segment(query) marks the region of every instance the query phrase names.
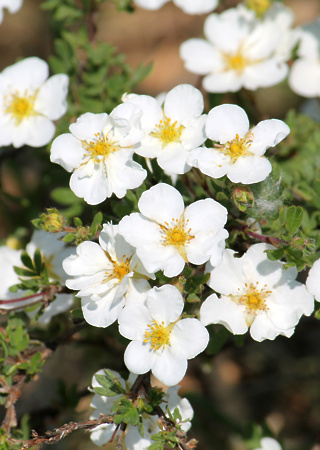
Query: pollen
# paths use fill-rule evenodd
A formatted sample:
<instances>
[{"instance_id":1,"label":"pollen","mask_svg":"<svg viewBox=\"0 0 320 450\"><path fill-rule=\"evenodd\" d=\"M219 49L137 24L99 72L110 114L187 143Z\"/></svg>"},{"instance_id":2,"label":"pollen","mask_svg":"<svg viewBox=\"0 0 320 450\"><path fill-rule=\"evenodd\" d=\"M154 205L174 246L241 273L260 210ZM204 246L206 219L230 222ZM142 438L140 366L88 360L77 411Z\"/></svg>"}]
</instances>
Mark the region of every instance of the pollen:
<instances>
[{"instance_id":1,"label":"pollen","mask_svg":"<svg viewBox=\"0 0 320 450\"><path fill-rule=\"evenodd\" d=\"M6 96L5 101L6 108L5 112L11 115L17 124L21 123L23 119L37 114L34 109L35 97L34 95L28 95L28 91L25 91L24 95L21 96L18 92L13 93L9 100Z\"/></svg>"},{"instance_id":2,"label":"pollen","mask_svg":"<svg viewBox=\"0 0 320 450\"><path fill-rule=\"evenodd\" d=\"M259 17L263 16L268 9L270 9L271 5L271 1L269 0L247 0L247 7L255 11L257 16Z\"/></svg>"},{"instance_id":3,"label":"pollen","mask_svg":"<svg viewBox=\"0 0 320 450\"><path fill-rule=\"evenodd\" d=\"M164 116L163 120L160 120L159 124L156 124L157 131L150 133L150 136L160 139L163 147L168 144L174 142L181 142L180 138L182 132L184 128L182 125L178 126L177 121L171 123L171 119Z\"/></svg>"},{"instance_id":4,"label":"pollen","mask_svg":"<svg viewBox=\"0 0 320 450\"><path fill-rule=\"evenodd\" d=\"M169 326L165 327L164 322L159 323L156 321L154 321L150 324L148 324L148 328L145 333L144 343L150 343L152 350L158 350L161 348L165 348L166 344L170 346L170 335L173 327L175 323L170 324Z\"/></svg>"},{"instance_id":5,"label":"pollen","mask_svg":"<svg viewBox=\"0 0 320 450\"><path fill-rule=\"evenodd\" d=\"M244 57L240 50L238 53L234 55L224 54L223 55L224 60L226 69L231 70L237 71L239 73L243 72L244 68L250 63L248 59Z\"/></svg>"},{"instance_id":6,"label":"pollen","mask_svg":"<svg viewBox=\"0 0 320 450\"><path fill-rule=\"evenodd\" d=\"M261 289L259 286L259 281L254 284L252 282L249 286L246 282L245 287L246 292L242 294L238 300L238 303L246 306L247 312L256 316L259 311L265 311L268 309L266 301L267 297L273 292L268 290L267 289L267 285L264 285Z\"/></svg>"},{"instance_id":7,"label":"pollen","mask_svg":"<svg viewBox=\"0 0 320 450\"><path fill-rule=\"evenodd\" d=\"M104 136L99 133L95 133L95 140L88 143L84 141L82 143L86 150L87 150L87 154L98 162L103 160L110 154L118 150L120 148L116 145L105 136Z\"/></svg>"},{"instance_id":8,"label":"pollen","mask_svg":"<svg viewBox=\"0 0 320 450\"><path fill-rule=\"evenodd\" d=\"M244 156L253 155L248 148L250 148L253 136L250 131L243 137L245 138L240 138L238 134L236 134L236 138L234 140L230 141L223 145L218 144L214 147L224 153L225 155L229 156L232 164L236 162L238 158Z\"/></svg>"},{"instance_id":9,"label":"pollen","mask_svg":"<svg viewBox=\"0 0 320 450\"><path fill-rule=\"evenodd\" d=\"M172 221L170 224L167 222L160 226L163 233L161 237L163 238L162 245L167 246L169 245L174 246L186 262L188 262L187 256L186 254L185 245L190 243L190 242L194 237L191 233L191 228L188 229L188 219L186 222L183 213L179 220L172 217Z\"/></svg>"},{"instance_id":10,"label":"pollen","mask_svg":"<svg viewBox=\"0 0 320 450\"><path fill-rule=\"evenodd\" d=\"M104 273L108 276L103 280L102 284L103 283L105 283L113 279L117 279L120 283L124 277L131 271L130 268L130 262L131 258L121 258L120 262L112 260L111 256L106 252L106 255L110 262L111 262L113 266L114 267Z\"/></svg>"}]
</instances>

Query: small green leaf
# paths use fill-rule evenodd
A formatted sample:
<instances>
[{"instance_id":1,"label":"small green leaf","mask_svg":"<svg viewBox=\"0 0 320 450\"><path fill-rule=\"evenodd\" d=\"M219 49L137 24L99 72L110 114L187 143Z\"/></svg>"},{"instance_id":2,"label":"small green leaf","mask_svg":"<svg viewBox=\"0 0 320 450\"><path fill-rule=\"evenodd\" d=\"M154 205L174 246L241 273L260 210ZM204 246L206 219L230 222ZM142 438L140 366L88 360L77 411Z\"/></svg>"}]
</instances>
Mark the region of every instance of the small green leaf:
<instances>
[{"instance_id":1,"label":"small green leaf","mask_svg":"<svg viewBox=\"0 0 320 450\"><path fill-rule=\"evenodd\" d=\"M74 217L74 223L76 227L81 227L82 225L82 220L79 218L78 217Z\"/></svg>"},{"instance_id":2,"label":"small green leaf","mask_svg":"<svg viewBox=\"0 0 320 450\"><path fill-rule=\"evenodd\" d=\"M28 254L28 253L24 251L21 255L21 260L25 267L32 270L33 271L34 269L33 262L31 258Z\"/></svg>"},{"instance_id":3,"label":"small green leaf","mask_svg":"<svg viewBox=\"0 0 320 450\"><path fill-rule=\"evenodd\" d=\"M287 211L286 222L286 228L291 235L295 234L299 228L302 222L303 218L303 209L302 207L290 206Z\"/></svg>"},{"instance_id":4,"label":"small green leaf","mask_svg":"<svg viewBox=\"0 0 320 450\"><path fill-rule=\"evenodd\" d=\"M143 421L141 417L140 418L138 425L138 431L141 437L144 438L145 434L145 429Z\"/></svg>"},{"instance_id":5,"label":"small green leaf","mask_svg":"<svg viewBox=\"0 0 320 450\"><path fill-rule=\"evenodd\" d=\"M137 410L132 403L132 402L127 399L123 397L123 398L114 417L114 423L118 425L119 424L123 422L129 425L138 425L139 421L139 414Z\"/></svg>"},{"instance_id":6,"label":"small green leaf","mask_svg":"<svg viewBox=\"0 0 320 450\"><path fill-rule=\"evenodd\" d=\"M35 250L34 257L34 263L37 273L37 274L41 274L42 270L43 272L44 263L42 262L42 258L40 249L39 248Z\"/></svg>"},{"instance_id":7,"label":"small green leaf","mask_svg":"<svg viewBox=\"0 0 320 450\"><path fill-rule=\"evenodd\" d=\"M32 277L36 275L37 274L33 271L21 268L21 267L14 266L14 270L17 275L19 276L28 277Z\"/></svg>"},{"instance_id":8,"label":"small green leaf","mask_svg":"<svg viewBox=\"0 0 320 450\"><path fill-rule=\"evenodd\" d=\"M94 237L98 231L100 229L103 218L103 216L101 212L98 212L94 217L92 223L90 227L90 232Z\"/></svg>"},{"instance_id":9,"label":"small green leaf","mask_svg":"<svg viewBox=\"0 0 320 450\"><path fill-rule=\"evenodd\" d=\"M283 257L284 253L284 249L280 248L279 249L273 250L267 250L267 252L266 252L268 257L271 261L275 261L281 259Z\"/></svg>"},{"instance_id":10,"label":"small green leaf","mask_svg":"<svg viewBox=\"0 0 320 450\"><path fill-rule=\"evenodd\" d=\"M62 241L66 243L70 243L74 241L76 237L77 236L73 233L69 233L65 235L62 239Z\"/></svg>"},{"instance_id":11,"label":"small green leaf","mask_svg":"<svg viewBox=\"0 0 320 450\"><path fill-rule=\"evenodd\" d=\"M102 395L110 397L125 393L125 389L123 388L121 384L111 372L107 370L105 370L105 374L104 375L100 374L96 374L95 377L97 381L102 387L104 389L104 393L99 395Z\"/></svg>"}]
</instances>

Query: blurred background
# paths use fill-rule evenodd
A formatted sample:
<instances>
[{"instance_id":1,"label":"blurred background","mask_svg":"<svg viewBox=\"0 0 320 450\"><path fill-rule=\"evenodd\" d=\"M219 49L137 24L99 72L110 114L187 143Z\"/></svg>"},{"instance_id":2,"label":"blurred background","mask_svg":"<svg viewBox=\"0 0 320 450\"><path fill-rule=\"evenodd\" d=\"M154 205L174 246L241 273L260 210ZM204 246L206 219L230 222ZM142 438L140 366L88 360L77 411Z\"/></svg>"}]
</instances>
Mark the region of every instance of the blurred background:
<instances>
[{"instance_id":1,"label":"blurred background","mask_svg":"<svg viewBox=\"0 0 320 450\"><path fill-rule=\"evenodd\" d=\"M244 345L236 345L230 337L219 354L212 356L212 365L198 359L190 362L188 374L181 383L181 393L189 398L195 411L195 417L190 435L200 441L199 450L242 450L247 449L239 434L247 422L266 423L272 433L280 439L286 450L320 450L320 340L319 323L314 319L301 320L292 339L278 337L275 341L255 342L246 335ZM104 367L124 371L123 363L117 353L126 347L118 342L116 328L109 327L101 339L101 330L86 327L81 333L74 335L72 341L54 351L37 380L25 386L22 397L17 404L18 417L23 417L39 434L72 420L85 420L88 416L91 395L86 392L93 373ZM98 28L97 37L116 46L132 67L153 62L153 71L136 89L137 93L156 95L182 83L190 83L200 88L200 78L186 71L179 57L179 45L189 37L202 37L202 27L205 16L188 16L169 2L161 9L155 12L138 9L132 14L118 12L112 4L103 4L96 20ZM31 157L33 148L22 155L13 150L13 159L17 159L21 168L18 174L11 158L0 159L0 239L4 240L21 220L21 234L28 219L37 217L42 208L31 201L44 176L45 165ZM53 52L47 13L39 9L40 0L24 0L23 8L14 16L6 12L0 28L0 71L21 57L36 56L45 59ZM254 94L269 116L282 117L290 107L299 105L303 101L282 85L272 88L259 90ZM287 0L286 4L295 11L297 26L314 21L320 14L320 0ZM52 450L93 450L97 448L85 433L80 431L57 444L51 446ZM60 317L55 317L50 326L53 334L63 325ZM40 203L50 208L49 199L44 195ZM10 196L21 197L21 204L10 200ZM227 0L228 7L234 6L237 2ZM26 198L25 189L32 195Z\"/></svg>"}]
</instances>

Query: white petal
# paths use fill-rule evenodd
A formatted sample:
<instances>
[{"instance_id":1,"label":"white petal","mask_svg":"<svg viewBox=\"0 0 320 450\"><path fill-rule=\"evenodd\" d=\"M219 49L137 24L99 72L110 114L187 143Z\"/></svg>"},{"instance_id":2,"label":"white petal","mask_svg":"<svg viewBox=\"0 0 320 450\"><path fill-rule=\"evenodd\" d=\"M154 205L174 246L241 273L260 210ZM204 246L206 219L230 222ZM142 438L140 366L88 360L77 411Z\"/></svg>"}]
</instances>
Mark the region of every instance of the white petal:
<instances>
[{"instance_id":1,"label":"white petal","mask_svg":"<svg viewBox=\"0 0 320 450\"><path fill-rule=\"evenodd\" d=\"M247 115L243 109L236 105L224 104L214 108L209 112L206 125L206 134L211 140L220 142L222 145L234 139L238 133L240 139L246 134L249 129L249 121Z\"/></svg>"},{"instance_id":2,"label":"white petal","mask_svg":"<svg viewBox=\"0 0 320 450\"><path fill-rule=\"evenodd\" d=\"M310 60L306 59L302 59L294 62L291 69L288 82L290 87L293 91L299 95L310 98L320 96L320 65L318 59L314 59Z\"/></svg>"},{"instance_id":3,"label":"white petal","mask_svg":"<svg viewBox=\"0 0 320 450\"><path fill-rule=\"evenodd\" d=\"M71 133L78 139L81 141L86 141L90 142L90 140L94 139L96 133L101 133L104 126L107 120L108 115L104 113L98 114L89 113L85 113L79 117L75 123L71 124L69 128Z\"/></svg>"},{"instance_id":4,"label":"white petal","mask_svg":"<svg viewBox=\"0 0 320 450\"><path fill-rule=\"evenodd\" d=\"M197 167L204 174L209 176L213 178L219 178L223 176L228 172L230 164L230 158L218 150L211 148L201 147L190 152L187 161L190 166Z\"/></svg>"},{"instance_id":5,"label":"white petal","mask_svg":"<svg viewBox=\"0 0 320 450\"><path fill-rule=\"evenodd\" d=\"M200 311L200 320L204 325L208 325L212 323L224 325L228 330L234 334L244 334L249 329L245 319L246 317L244 306L238 305L229 298L223 296L219 299L215 294L211 294L202 305Z\"/></svg>"},{"instance_id":6,"label":"white petal","mask_svg":"<svg viewBox=\"0 0 320 450\"><path fill-rule=\"evenodd\" d=\"M117 320L122 309L125 303L124 297L122 300L115 300L113 290L105 295L102 295L99 301L93 301L88 297L83 297L81 300L82 309L85 320L91 325L96 327L100 327L104 328L110 325Z\"/></svg>"},{"instance_id":7,"label":"white petal","mask_svg":"<svg viewBox=\"0 0 320 450\"><path fill-rule=\"evenodd\" d=\"M70 188L77 196L84 199L89 205L95 205L103 202L106 198L111 197L112 193L109 187L108 180L104 171L100 163L94 163L91 159L91 162L87 163L74 171L70 179Z\"/></svg>"},{"instance_id":8,"label":"white petal","mask_svg":"<svg viewBox=\"0 0 320 450\"><path fill-rule=\"evenodd\" d=\"M265 180L271 172L272 168L271 164L268 159L264 157L256 156L243 156L238 158L236 162L231 166L226 176L234 183L250 184L259 182Z\"/></svg>"},{"instance_id":9,"label":"white petal","mask_svg":"<svg viewBox=\"0 0 320 450\"><path fill-rule=\"evenodd\" d=\"M188 14L204 14L212 11L216 8L218 4L218 0L197 0L196 2L193 0L174 0L174 3L178 6L185 12Z\"/></svg>"},{"instance_id":10,"label":"white petal","mask_svg":"<svg viewBox=\"0 0 320 450\"><path fill-rule=\"evenodd\" d=\"M236 258L234 250L226 249L223 255L223 261L221 265L216 267L213 270L209 263L206 267L206 272L210 271L210 278L207 284L213 289L218 292L225 295L231 295L229 294L237 295L238 289L244 286L247 280L243 272L243 258Z\"/></svg>"},{"instance_id":11,"label":"white petal","mask_svg":"<svg viewBox=\"0 0 320 450\"><path fill-rule=\"evenodd\" d=\"M140 212L145 216L152 220L162 224L166 222L171 223L172 218L180 218L184 210L184 203L181 194L173 187L164 183L159 183L143 193L140 198L138 205Z\"/></svg>"},{"instance_id":12,"label":"white petal","mask_svg":"<svg viewBox=\"0 0 320 450\"><path fill-rule=\"evenodd\" d=\"M203 39L189 39L181 44L180 49L180 56L184 62L185 68L189 71L201 75L205 75L209 73L213 70L214 66L214 61L216 53L211 44Z\"/></svg>"},{"instance_id":13,"label":"white petal","mask_svg":"<svg viewBox=\"0 0 320 450\"><path fill-rule=\"evenodd\" d=\"M164 322L164 325L167 326L171 323L176 321L182 313L184 306L184 302L181 294L179 290L175 287L171 285L164 285L159 288L155 287L148 293L147 298L147 305L151 315L153 319L160 323Z\"/></svg>"},{"instance_id":14,"label":"white petal","mask_svg":"<svg viewBox=\"0 0 320 450\"><path fill-rule=\"evenodd\" d=\"M170 343L173 349L174 347L174 352L188 359L193 358L203 351L204 351L208 344L209 340L209 334L205 327L198 319L192 318L187 318L179 321L175 326L172 331L170 338Z\"/></svg>"},{"instance_id":15,"label":"white petal","mask_svg":"<svg viewBox=\"0 0 320 450\"><path fill-rule=\"evenodd\" d=\"M267 148L276 146L280 142L290 133L290 129L283 121L275 119L271 119L260 122L257 126L252 129L253 141L249 149L256 155L262 156Z\"/></svg>"},{"instance_id":16,"label":"white petal","mask_svg":"<svg viewBox=\"0 0 320 450\"><path fill-rule=\"evenodd\" d=\"M128 369L133 373L138 374L142 374L148 372L152 367L155 357L155 353L151 350L149 345L144 343L141 341L131 341L125 351L124 356L124 361Z\"/></svg>"},{"instance_id":17,"label":"white petal","mask_svg":"<svg viewBox=\"0 0 320 450\"><path fill-rule=\"evenodd\" d=\"M83 158L85 150L80 141L73 137L73 134L67 133L59 136L52 142L50 160L55 163L59 164L66 170L70 172L79 166Z\"/></svg>"},{"instance_id":18,"label":"white petal","mask_svg":"<svg viewBox=\"0 0 320 450\"><path fill-rule=\"evenodd\" d=\"M167 386L172 386L177 384L181 381L185 374L187 367L187 362L186 358L181 357L179 358L177 354L172 352L170 346L166 346L162 353L157 355L153 364L152 365L152 372L155 377Z\"/></svg>"},{"instance_id":19,"label":"white petal","mask_svg":"<svg viewBox=\"0 0 320 450\"><path fill-rule=\"evenodd\" d=\"M64 74L58 74L49 78L40 88L37 95L35 103L35 110L38 112L43 114L52 120L56 120L60 118L67 110L67 104L66 99L68 92L69 77Z\"/></svg>"},{"instance_id":20,"label":"white petal","mask_svg":"<svg viewBox=\"0 0 320 450\"><path fill-rule=\"evenodd\" d=\"M196 118L197 118L202 114L204 107L204 103L202 94L199 90L188 84L183 84L177 86L168 92L164 104L164 114L173 121L176 121L184 126L188 126L192 124Z\"/></svg>"},{"instance_id":21,"label":"white petal","mask_svg":"<svg viewBox=\"0 0 320 450\"><path fill-rule=\"evenodd\" d=\"M119 332L125 337L132 340L143 340L145 335L145 331L148 329L148 325L152 323L152 317L147 307L142 304L130 304L123 309L120 315L118 320L119 324Z\"/></svg>"},{"instance_id":22,"label":"white petal","mask_svg":"<svg viewBox=\"0 0 320 450\"><path fill-rule=\"evenodd\" d=\"M35 57L31 57L22 60L4 69L2 72L3 77L5 78L8 84L21 93L30 90L32 93L38 89L44 82L48 78L49 72L48 64L43 60L39 58Z\"/></svg>"},{"instance_id":23,"label":"white petal","mask_svg":"<svg viewBox=\"0 0 320 450\"><path fill-rule=\"evenodd\" d=\"M252 338L257 341L260 342L266 339L272 340L280 334L289 337L293 334L294 328L289 329L285 330L282 330L273 325L269 319L266 314L262 313L257 315L252 324L250 328L250 333Z\"/></svg>"},{"instance_id":24,"label":"white petal","mask_svg":"<svg viewBox=\"0 0 320 450\"><path fill-rule=\"evenodd\" d=\"M309 272L308 277L306 281L306 286L309 292L314 296L317 301L320 301L320 285L319 281L320 277L320 259L316 261L315 262Z\"/></svg>"},{"instance_id":25,"label":"white petal","mask_svg":"<svg viewBox=\"0 0 320 450\"><path fill-rule=\"evenodd\" d=\"M233 70L228 70L223 72L216 72L205 76L202 82L203 87L207 92L218 93L231 92L235 92L239 90L243 87L244 83L243 77L237 72Z\"/></svg>"}]
</instances>

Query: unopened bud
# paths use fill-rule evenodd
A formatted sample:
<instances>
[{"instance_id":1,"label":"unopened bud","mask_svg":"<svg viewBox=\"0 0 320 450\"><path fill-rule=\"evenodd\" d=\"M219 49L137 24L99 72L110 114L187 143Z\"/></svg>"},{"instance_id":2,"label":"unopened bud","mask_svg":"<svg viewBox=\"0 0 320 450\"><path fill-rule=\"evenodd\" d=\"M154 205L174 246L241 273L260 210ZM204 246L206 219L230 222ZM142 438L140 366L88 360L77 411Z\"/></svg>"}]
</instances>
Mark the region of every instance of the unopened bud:
<instances>
[{"instance_id":1,"label":"unopened bud","mask_svg":"<svg viewBox=\"0 0 320 450\"><path fill-rule=\"evenodd\" d=\"M234 191L232 195L232 198L234 202L236 207L241 211L243 212L247 210L247 208L252 208L254 204L254 196L252 192L248 187L244 186L242 187L237 187Z\"/></svg>"},{"instance_id":2,"label":"unopened bud","mask_svg":"<svg viewBox=\"0 0 320 450\"><path fill-rule=\"evenodd\" d=\"M63 215L59 213L59 212L56 208L52 208L47 210L47 213L43 213L40 217L40 227L46 231L48 231L54 233L62 231L62 230L65 225L65 219Z\"/></svg>"}]
</instances>

